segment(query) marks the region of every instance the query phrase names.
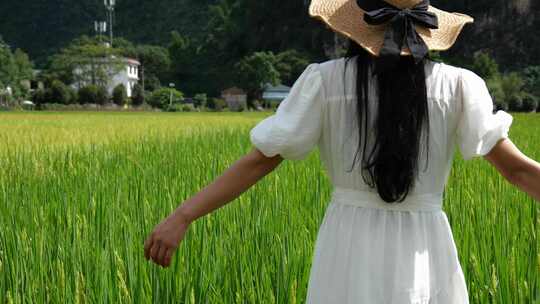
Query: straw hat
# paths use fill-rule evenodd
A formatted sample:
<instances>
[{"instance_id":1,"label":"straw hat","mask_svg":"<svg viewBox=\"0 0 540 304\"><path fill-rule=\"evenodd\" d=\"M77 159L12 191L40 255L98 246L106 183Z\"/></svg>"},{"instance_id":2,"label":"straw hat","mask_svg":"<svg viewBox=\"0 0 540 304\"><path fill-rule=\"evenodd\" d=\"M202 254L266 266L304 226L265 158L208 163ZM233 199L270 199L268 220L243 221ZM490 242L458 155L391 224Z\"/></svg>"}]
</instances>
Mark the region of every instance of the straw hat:
<instances>
[{"instance_id":1,"label":"straw hat","mask_svg":"<svg viewBox=\"0 0 540 304\"><path fill-rule=\"evenodd\" d=\"M346 36L355 41L373 55L378 56L383 45L385 33L388 24L370 25L364 19L364 15L365 11L361 9L356 0L312 0L309 9L310 16L322 20L333 30ZM457 13L452 13L441 10L429 5L428 11L434 13L438 19L438 29L433 29L427 28L416 24L415 27L418 34L424 41L429 50L447 50L454 44L458 36L465 24L474 22L473 18L465 14ZM421 0L380 0L400 9L406 9L411 8L423 1ZM405 43L401 51L401 55L412 55Z\"/></svg>"}]
</instances>

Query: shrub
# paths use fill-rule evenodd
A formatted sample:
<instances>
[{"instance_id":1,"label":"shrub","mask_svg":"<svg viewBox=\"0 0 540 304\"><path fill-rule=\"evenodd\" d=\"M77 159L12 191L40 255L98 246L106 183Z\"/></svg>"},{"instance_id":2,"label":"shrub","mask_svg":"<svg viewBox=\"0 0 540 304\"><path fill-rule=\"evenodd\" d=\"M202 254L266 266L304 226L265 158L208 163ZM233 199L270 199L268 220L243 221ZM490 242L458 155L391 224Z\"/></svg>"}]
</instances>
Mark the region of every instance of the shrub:
<instances>
[{"instance_id":1,"label":"shrub","mask_svg":"<svg viewBox=\"0 0 540 304\"><path fill-rule=\"evenodd\" d=\"M517 72L513 72L505 75L501 78L501 88L504 93L505 100L509 103L509 109L512 111L521 111L523 106L523 94L522 89L524 85L524 81Z\"/></svg>"},{"instance_id":2,"label":"shrub","mask_svg":"<svg viewBox=\"0 0 540 304\"><path fill-rule=\"evenodd\" d=\"M125 84L118 84L113 90L113 102L118 105L122 106L122 105L126 104L127 99L127 95L126 88L124 85Z\"/></svg>"},{"instance_id":3,"label":"shrub","mask_svg":"<svg viewBox=\"0 0 540 304\"><path fill-rule=\"evenodd\" d=\"M179 112L183 111L182 107L184 106L178 103L173 103L175 104L167 105L169 104L165 105L165 106L164 110L168 112Z\"/></svg>"},{"instance_id":4,"label":"shrub","mask_svg":"<svg viewBox=\"0 0 540 304\"><path fill-rule=\"evenodd\" d=\"M72 87L68 86L68 87L70 94L70 100L71 100L70 104L78 104L78 92L74 89Z\"/></svg>"},{"instance_id":5,"label":"shrub","mask_svg":"<svg viewBox=\"0 0 540 304\"><path fill-rule=\"evenodd\" d=\"M183 104L181 108L183 112L191 112L195 110L195 108L194 104Z\"/></svg>"},{"instance_id":6,"label":"shrub","mask_svg":"<svg viewBox=\"0 0 540 304\"><path fill-rule=\"evenodd\" d=\"M515 112L524 110L523 109L523 100L521 96L517 95L516 96L512 96L508 103L508 107L510 111L515 111Z\"/></svg>"},{"instance_id":7,"label":"shrub","mask_svg":"<svg viewBox=\"0 0 540 304\"><path fill-rule=\"evenodd\" d=\"M206 94L204 93L199 93L201 94L197 94L193 97L195 106L198 107L202 107L206 106L207 102L208 99Z\"/></svg>"},{"instance_id":8,"label":"shrub","mask_svg":"<svg viewBox=\"0 0 540 304\"><path fill-rule=\"evenodd\" d=\"M539 102L537 97L533 95L528 93L524 93L523 95L522 104L522 109L523 111L532 112L536 111L538 107L538 104Z\"/></svg>"},{"instance_id":9,"label":"shrub","mask_svg":"<svg viewBox=\"0 0 540 304\"><path fill-rule=\"evenodd\" d=\"M87 85L79 90L78 95L78 99L80 104L97 104L104 105L108 100L108 94L106 88L101 86L91 85Z\"/></svg>"},{"instance_id":10,"label":"shrub","mask_svg":"<svg viewBox=\"0 0 540 304\"><path fill-rule=\"evenodd\" d=\"M98 86L97 89L97 104L103 105L109 101L109 95L106 88L102 86Z\"/></svg>"},{"instance_id":11,"label":"shrub","mask_svg":"<svg viewBox=\"0 0 540 304\"><path fill-rule=\"evenodd\" d=\"M497 75L490 78L486 79L486 83L487 87L495 105L499 108L508 107L508 102L506 99L504 92L502 88L502 79L500 75L500 74Z\"/></svg>"},{"instance_id":12,"label":"shrub","mask_svg":"<svg viewBox=\"0 0 540 304\"><path fill-rule=\"evenodd\" d=\"M223 99L217 98L211 98L208 102L207 104L209 108L215 111L221 111L226 107L226 103Z\"/></svg>"},{"instance_id":13,"label":"shrub","mask_svg":"<svg viewBox=\"0 0 540 304\"><path fill-rule=\"evenodd\" d=\"M46 98L45 98L47 103L56 103L68 105L73 101L71 99L73 95L68 87L62 82L58 80L54 80L51 85L46 94Z\"/></svg>"},{"instance_id":14,"label":"shrub","mask_svg":"<svg viewBox=\"0 0 540 304\"><path fill-rule=\"evenodd\" d=\"M474 61L472 69L482 77L485 78L490 78L495 76L499 73L499 69L498 65L494 59L488 54L484 52L480 51L474 54Z\"/></svg>"},{"instance_id":15,"label":"shrub","mask_svg":"<svg viewBox=\"0 0 540 304\"><path fill-rule=\"evenodd\" d=\"M156 76L152 74L145 74L145 90L151 91L152 92L160 89L161 88L161 84L159 78Z\"/></svg>"},{"instance_id":16,"label":"shrub","mask_svg":"<svg viewBox=\"0 0 540 304\"><path fill-rule=\"evenodd\" d=\"M53 103L49 103L45 104L41 104L39 108L39 110L48 111L79 111L84 109L82 105L76 104L72 104L68 105Z\"/></svg>"},{"instance_id":17,"label":"shrub","mask_svg":"<svg viewBox=\"0 0 540 304\"><path fill-rule=\"evenodd\" d=\"M47 99L47 94L46 90L42 89L38 89L34 91L32 97L32 101L37 105L45 104L47 102L46 97Z\"/></svg>"},{"instance_id":18,"label":"shrub","mask_svg":"<svg viewBox=\"0 0 540 304\"><path fill-rule=\"evenodd\" d=\"M175 89L169 88L163 88L157 90L152 93L148 101L148 103L154 107L165 109L171 104L171 96L172 98L172 104L179 103L183 101L183 93Z\"/></svg>"},{"instance_id":19,"label":"shrub","mask_svg":"<svg viewBox=\"0 0 540 304\"><path fill-rule=\"evenodd\" d=\"M134 87L133 87L131 100L133 105L138 106L143 104L145 100L145 98L142 86L137 83Z\"/></svg>"},{"instance_id":20,"label":"shrub","mask_svg":"<svg viewBox=\"0 0 540 304\"><path fill-rule=\"evenodd\" d=\"M93 85L87 85L89 86L82 87L78 92L78 100L80 104L95 103L97 103L97 86Z\"/></svg>"},{"instance_id":21,"label":"shrub","mask_svg":"<svg viewBox=\"0 0 540 304\"><path fill-rule=\"evenodd\" d=\"M526 68L525 68L523 72L525 84L525 90L538 97L540 97L540 66L530 66Z\"/></svg>"}]
</instances>

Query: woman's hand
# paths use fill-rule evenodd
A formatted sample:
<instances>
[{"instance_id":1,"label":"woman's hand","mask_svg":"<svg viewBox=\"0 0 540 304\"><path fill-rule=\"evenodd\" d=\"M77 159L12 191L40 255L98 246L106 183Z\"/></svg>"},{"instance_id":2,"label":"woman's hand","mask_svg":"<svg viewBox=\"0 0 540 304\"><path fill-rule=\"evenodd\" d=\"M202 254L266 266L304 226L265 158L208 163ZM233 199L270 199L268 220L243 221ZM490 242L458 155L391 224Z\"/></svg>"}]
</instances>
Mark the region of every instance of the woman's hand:
<instances>
[{"instance_id":1,"label":"woman's hand","mask_svg":"<svg viewBox=\"0 0 540 304\"><path fill-rule=\"evenodd\" d=\"M155 263L165 267L169 266L173 255L180 242L184 237L190 223L232 201L266 175L276 168L284 160L279 154L269 158L257 149L255 147L251 152L237 161L220 176L214 181L192 197L183 202L172 214L155 227L153 231L147 239L144 246L146 260L151 258Z\"/></svg>"},{"instance_id":2,"label":"woman's hand","mask_svg":"<svg viewBox=\"0 0 540 304\"><path fill-rule=\"evenodd\" d=\"M147 260L151 259L155 263L164 267L168 267L177 248L185 235L190 223L181 213L174 212L156 226L145 242L144 249L145 256Z\"/></svg>"}]
</instances>

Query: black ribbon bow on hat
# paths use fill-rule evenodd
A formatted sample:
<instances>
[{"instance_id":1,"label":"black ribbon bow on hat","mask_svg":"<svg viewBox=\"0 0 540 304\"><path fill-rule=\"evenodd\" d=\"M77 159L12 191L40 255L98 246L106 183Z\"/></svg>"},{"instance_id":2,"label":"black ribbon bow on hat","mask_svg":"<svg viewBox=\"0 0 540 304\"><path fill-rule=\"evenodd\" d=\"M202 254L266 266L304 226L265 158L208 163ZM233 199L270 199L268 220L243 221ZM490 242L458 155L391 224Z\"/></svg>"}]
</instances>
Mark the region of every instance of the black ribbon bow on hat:
<instances>
[{"instance_id":1,"label":"black ribbon bow on hat","mask_svg":"<svg viewBox=\"0 0 540 304\"><path fill-rule=\"evenodd\" d=\"M364 16L364 21L371 25L380 25L390 20L390 25L385 32L384 41L383 45L380 51L375 74L393 67L400 59L402 47L406 43L417 65L428 53L429 49L420 35L416 31L415 24L434 29L438 29L438 16L428 10L430 4L429 0L424 0L412 8L408 8L400 9L382 0L357 0L359 7L365 11Z\"/></svg>"}]
</instances>

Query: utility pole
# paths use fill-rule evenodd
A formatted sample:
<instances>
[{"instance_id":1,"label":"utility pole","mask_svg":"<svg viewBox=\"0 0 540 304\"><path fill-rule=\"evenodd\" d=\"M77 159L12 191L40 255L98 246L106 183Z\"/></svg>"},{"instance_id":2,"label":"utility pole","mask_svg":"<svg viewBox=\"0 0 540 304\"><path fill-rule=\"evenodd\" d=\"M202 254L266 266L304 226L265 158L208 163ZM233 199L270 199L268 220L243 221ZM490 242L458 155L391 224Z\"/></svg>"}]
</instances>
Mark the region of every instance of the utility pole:
<instances>
[{"instance_id":1,"label":"utility pole","mask_svg":"<svg viewBox=\"0 0 540 304\"><path fill-rule=\"evenodd\" d=\"M113 30L114 18L115 0L104 0L104 4L107 10L108 20L109 18L109 26L110 42L110 46L113 47Z\"/></svg>"},{"instance_id":2,"label":"utility pole","mask_svg":"<svg viewBox=\"0 0 540 304\"><path fill-rule=\"evenodd\" d=\"M169 85L170 89L170 100L169 107L171 107L172 103L172 96L175 85L174 83L170 83Z\"/></svg>"}]
</instances>

